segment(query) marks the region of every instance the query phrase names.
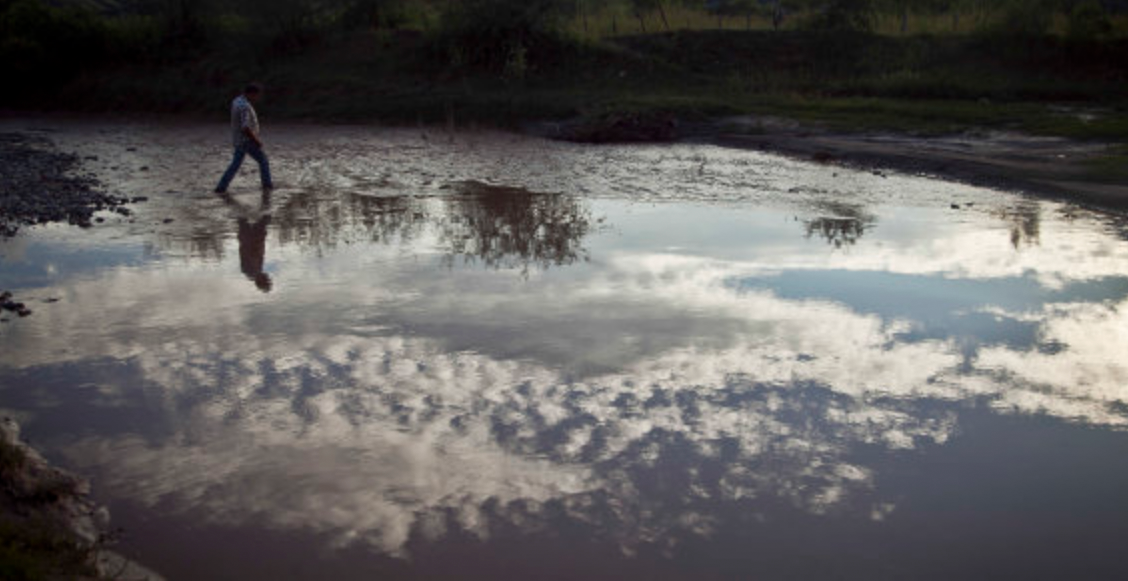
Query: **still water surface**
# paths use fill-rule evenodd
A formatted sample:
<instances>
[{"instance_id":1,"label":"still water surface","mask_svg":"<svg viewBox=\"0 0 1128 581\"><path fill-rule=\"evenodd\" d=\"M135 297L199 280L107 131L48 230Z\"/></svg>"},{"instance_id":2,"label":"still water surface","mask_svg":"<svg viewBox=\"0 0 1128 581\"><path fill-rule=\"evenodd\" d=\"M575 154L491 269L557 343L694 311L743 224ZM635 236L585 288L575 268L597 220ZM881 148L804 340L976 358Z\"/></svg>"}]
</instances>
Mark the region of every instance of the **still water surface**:
<instances>
[{"instance_id":1,"label":"still water surface","mask_svg":"<svg viewBox=\"0 0 1128 581\"><path fill-rule=\"evenodd\" d=\"M0 243L0 281L36 314L0 325L0 405L51 458L90 477L123 533L122 551L174 579L493 579L1126 578L1128 572L1128 300L1128 228L1122 219L1064 204L911 176L881 175L702 145L581 147L504 134L458 134L351 127L280 127L266 134L280 188L263 200L250 163L224 202L209 193L228 157L223 126L6 121L1 128L41 131L64 149L78 152L112 191L149 198L131 219L111 215L92 230L44 227Z\"/></svg>"}]
</instances>

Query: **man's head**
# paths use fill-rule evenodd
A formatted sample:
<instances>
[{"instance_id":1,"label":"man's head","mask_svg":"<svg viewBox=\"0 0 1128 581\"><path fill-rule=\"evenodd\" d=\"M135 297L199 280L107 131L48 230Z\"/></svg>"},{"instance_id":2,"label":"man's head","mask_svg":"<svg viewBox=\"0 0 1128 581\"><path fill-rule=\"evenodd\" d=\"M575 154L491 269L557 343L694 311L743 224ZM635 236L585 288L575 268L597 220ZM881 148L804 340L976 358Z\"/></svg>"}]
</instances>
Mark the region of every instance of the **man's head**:
<instances>
[{"instance_id":1,"label":"man's head","mask_svg":"<svg viewBox=\"0 0 1128 581\"><path fill-rule=\"evenodd\" d=\"M257 82L253 82L246 85L243 92L244 96L249 100L256 101L260 98L263 92L263 86Z\"/></svg>"},{"instance_id":2,"label":"man's head","mask_svg":"<svg viewBox=\"0 0 1128 581\"><path fill-rule=\"evenodd\" d=\"M264 272L259 272L258 274L254 275L252 279L259 290L264 293L268 293L271 292L273 284L272 280L268 274Z\"/></svg>"}]
</instances>

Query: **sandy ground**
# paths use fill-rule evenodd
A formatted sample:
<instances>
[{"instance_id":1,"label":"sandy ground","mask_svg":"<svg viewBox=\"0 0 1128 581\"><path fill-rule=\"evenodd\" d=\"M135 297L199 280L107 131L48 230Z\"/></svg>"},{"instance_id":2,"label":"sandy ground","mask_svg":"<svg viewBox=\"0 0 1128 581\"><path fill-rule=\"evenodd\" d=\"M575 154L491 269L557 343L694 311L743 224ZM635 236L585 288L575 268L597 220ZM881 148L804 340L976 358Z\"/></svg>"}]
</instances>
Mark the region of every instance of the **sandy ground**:
<instances>
[{"instance_id":1,"label":"sandy ground","mask_svg":"<svg viewBox=\"0 0 1128 581\"><path fill-rule=\"evenodd\" d=\"M1075 141L1063 138L1033 136L1002 132L929 138L885 133L846 134L806 128L784 121L744 117L724 120L702 126L686 128L684 139L707 141L725 146L769 151L830 164L842 164L939 176L977 185L1021 190L1116 212L1128 212L1128 184L1093 182L1089 177L1089 163L1107 154L1113 144Z\"/></svg>"}]
</instances>

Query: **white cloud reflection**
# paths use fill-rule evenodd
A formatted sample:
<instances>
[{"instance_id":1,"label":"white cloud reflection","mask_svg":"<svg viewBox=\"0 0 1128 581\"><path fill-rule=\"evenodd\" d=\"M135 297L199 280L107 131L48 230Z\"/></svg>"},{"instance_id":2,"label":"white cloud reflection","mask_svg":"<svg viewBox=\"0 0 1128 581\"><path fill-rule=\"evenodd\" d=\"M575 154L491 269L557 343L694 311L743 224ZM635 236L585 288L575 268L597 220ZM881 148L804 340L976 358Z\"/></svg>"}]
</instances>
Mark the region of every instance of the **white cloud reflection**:
<instances>
[{"instance_id":1,"label":"white cloud reflection","mask_svg":"<svg viewBox=\"0 0 1128 581\"><path fill-rule=\"evenodd\" d=\"M618 256L587 276L547 283L527 281L524 293L504 295L511 316L521 318L549 304L546 323L610 312L623 328L604 327L576 352L612 351L635 338L629 322L664 316L672 322L667 342L649 338L653 348L628 349L620 367L568 380L559 367L530 356L507 360L488 354L499 290L470 270L459 284L423 284L417 294L397 285L421 272L370 271L348 282L265 299L244 281L207 268L192 273L121 270L74 283L67 293L76 303L50 312L43 328L68 331L35 334L17 346L14 360L28 367L101 358L123 359L139 370L143 383L110 385L114 401L160 401L173 435L155 439L130 434L86 437L67 449L76 462L87 465L114 494L155 506L169 506L221 523L265 522L282 529L313 530L345 543L360 542L401 557L412 535L438 535L451 526L486 538L496 517L534 529L545 525L547 506L601 529L629 552L643 542L671 543L683 535L709 534L716 515L702 506L770 497L816 513L849 509L875 484L875 468L851 462L849 452L862 444L898 451L949 439L957 417L925 402L988 397L998 408L1108 425L1124 425L1126 418L1108 405L1128 400L1115 345L1124 346L1124 304L1047 306L1045 337L1071 346L1056 354L986 346L973 372L960 369L964 358L951 340L900 341L912 321L887 321L827 300L783 300L769 290L737 290L726 282L746 271L739 263L664 255ZM404 330L462 313L460 324L479 329L481 350L451 349L447 338L406 334ZM664 456L687 453L676 488L656 495L646 483L671 468ZM526 331L523 339L548 341L551 326ZM863 506L865 514L887 515L888 505ZM439 305L433 313L415 309L420 303ZM374 318L344 316L368 311Z\"/></svg>"}]
</instances>

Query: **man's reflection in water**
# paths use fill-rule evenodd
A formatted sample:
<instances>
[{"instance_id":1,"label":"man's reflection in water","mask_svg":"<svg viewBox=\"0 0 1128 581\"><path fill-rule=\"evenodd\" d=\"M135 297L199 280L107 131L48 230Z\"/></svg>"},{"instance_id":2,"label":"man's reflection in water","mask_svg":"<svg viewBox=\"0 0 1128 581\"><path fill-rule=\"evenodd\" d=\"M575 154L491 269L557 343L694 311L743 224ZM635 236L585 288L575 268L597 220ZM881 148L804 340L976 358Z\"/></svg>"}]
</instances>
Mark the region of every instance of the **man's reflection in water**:
<instances>
[{"instance_id":1,"label":"man's reflection in water","mask_svg":"<svg viewBox=\"0 0 1128 581\"><path fill-rule=\"evenodd\" d=\"M267 293L271 291L273 283L269 275L264 271L266 240L268 228L271 221L271 192L264 189L259 210L256 213L230 196L224 196L225 202L239 210L238 227L238 239L241 271L251 280L260 291Z\"/></svg>"}]
</instances>

